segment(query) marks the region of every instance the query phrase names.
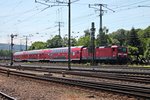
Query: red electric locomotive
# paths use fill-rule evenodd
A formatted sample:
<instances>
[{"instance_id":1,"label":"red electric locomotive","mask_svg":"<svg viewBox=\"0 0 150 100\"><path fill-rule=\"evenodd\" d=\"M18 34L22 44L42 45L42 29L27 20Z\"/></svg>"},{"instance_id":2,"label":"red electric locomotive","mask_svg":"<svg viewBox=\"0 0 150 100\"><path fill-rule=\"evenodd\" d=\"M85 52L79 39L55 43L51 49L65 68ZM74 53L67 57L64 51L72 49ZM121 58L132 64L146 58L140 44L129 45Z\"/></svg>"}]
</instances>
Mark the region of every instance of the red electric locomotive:
<instances>
[{"instance_id":1,"label":"red electric locomotive","mask_svg":"<svg viewBox=\"0 0 150 100\"><path fill-rule=\"evenodd\" d=\"M119 64L127 63L128 58L128 54L127 49L128 48L119 46L113 45L115 46L107 46L99 47L95 48L95 62L100 63L121 63ZM84 49L80 52L82 52L81 59L82 61L81 62L85 61L84 62L90 61L92 58L92 53L88 52L89 51L88 48L82 48Z\"/></svg>"},{"instance_id":2,"label":"red electric locomotive","mask_svg":"<svg viewBox=\"0 0 150 100\"><path fill-rule=\"evenodd\" d=\"M68 47L62 47L60 48L46 49L40 50L36 50L26 51L18 52L14 53L14 61L42 61L59 62L67 62L68 60ZM99 47L95 48L95 62L100 63L127 63L128 54L127 49L126 47L116 46L111 46L107 47ZM79 46L75 47L71 47L71 55L70 55L72 63L73 62L78 62L82 63L83 62L87 62L91 61L92 57L92 54L87 47Z\"/></svg>"},{"instance_id":3,"label":"red electric locomotive","mask_svg":"<svg viewBox=\"0 0 150 100\"><path fill-rule=\"evenodd\" d=\"M96 48L96 58L97 62L112 63L121 63L119 64L127 63L128 58L128 54L127 49L126 47L117 46L115 45L116 46L106 47L100 47Z\"/></svg>"}]
</instances>

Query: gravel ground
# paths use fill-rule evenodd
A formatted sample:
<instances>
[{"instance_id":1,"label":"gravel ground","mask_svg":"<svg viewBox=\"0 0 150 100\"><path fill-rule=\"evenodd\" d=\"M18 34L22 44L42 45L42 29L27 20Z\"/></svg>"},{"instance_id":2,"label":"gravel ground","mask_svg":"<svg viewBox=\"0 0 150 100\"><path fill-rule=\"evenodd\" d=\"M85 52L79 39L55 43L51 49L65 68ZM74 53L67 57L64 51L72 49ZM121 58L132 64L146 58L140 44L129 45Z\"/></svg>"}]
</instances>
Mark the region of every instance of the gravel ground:
<instances>
[{"instance_id":1,"label":"gravel ground","mask_svg":"<svg viewBox=\"0 0 150 100\"><path fill-rule=\"evenodd\" d=\"M6 75L2 74L0 74L0 91L7 93L9 95L17 98L17 100L137 100L137 99L133 97L120 94L110 92L100 91L85 89L77 87L70 86L64 85L48 82L36 80L34 80L26 78L18 77L14 76L6 77Z\"/></svg>"}]
</instances>

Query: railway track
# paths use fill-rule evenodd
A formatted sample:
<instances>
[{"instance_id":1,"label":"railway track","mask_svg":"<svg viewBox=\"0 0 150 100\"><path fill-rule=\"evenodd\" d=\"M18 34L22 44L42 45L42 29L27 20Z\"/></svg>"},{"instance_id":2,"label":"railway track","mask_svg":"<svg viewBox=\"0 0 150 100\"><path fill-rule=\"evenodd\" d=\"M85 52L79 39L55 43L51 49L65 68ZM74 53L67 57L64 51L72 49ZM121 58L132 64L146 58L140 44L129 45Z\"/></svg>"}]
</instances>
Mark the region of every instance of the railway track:
<instances>
[{"instance_id":1,"label":"railway track","mask_svg":"<svg viewBox=\"0 0 150 100\"><path fill-rule=\"evenodd\" d=\"M99 72L95 72L79 71L74 71L62 70L46 69L42 69L36 68L38 69L33 68L33 69L32 68L28 69L23 69L25 70L29 70L41 72L55 73L59 74L70 75L82 76L86 77L101 78L107 79L118 80L125 81L136 82L141 83L150 84L150 75L149 73L147 77L147 73L146 76L143 76L144 73L141 74L143 75L137 75L140 73L136 73L135 76L132 72L131 74L125 73L106 73L102 72L104 73Z\"/></svg>"},{"instance_id":2,"label":"railway track","mask_svg":"<svg viewBox=\"0 0 150 100\"><path fill-rule=\"evenodd\" d=\"M113 72L101 70L96 70L96 72L92 70L88 71L90 70L85 70L73 69L70 71L64 68L50 68L36 67L32 67L18 66L14 66L10 68L19 69L32 71L43 72L53 73L62 74L71 75L82 76L86 77L101 78L105 79L118 80L124 81L135 82L147 84L150 84L150 73L140 72L130 72L126 71L128 72L123 71L119 72L120 71L111 71ZM9 65L8 67L10 67Z\"/></svg>"},{"instance_id":3,"label":"railway track","mask_svg":"<svg viewBox=\"0 0 150 100\"><path fill-rule=\"evenodd\" d=\"M62 78L42 75L38 75L33 73L26 72L22 72L11 70L9 70L9 74L19 76L26 77L34 79L37 79L41 80L54 82L66 84L72 85L75 86L73 85L89 88L99 90L103 90L115 92L121 93L129 95L133 95L139 97L147 98L150 99L150 87L146 87L140 86L131 85L115 84L113 83L99 82L85 81L77 79L65 78L64 77ZM7 73L8 75L8 69L2 69L4 70L0 70L2 74L3 73Z\"/></svg>"},{"instance_id":4,"label":"railway track","mask_svg":"<svg viewBox=\"0 0 150 100\"><path fill-rule=\"evenodd\" d=\"M72 67L71 71L85 71L94 72L98 72L113 73L119 73L130 74L134 74L134 75L136 74L140 75L138 74L143 75L150 75L150 68L145 69L141 69L141 68L136 71L133 67L133 69L129 68L130 69L123 69L125 68L121 69L116 69L102 68L98 68L96 67L90 68L76 67ZM0 64L0 66L4 67L21 69L26 70L30 70L34 69L39 70L59 70L63 71L64 69L64 71L68 70L68 68L63 66L64 67L59 67L55 66L51 67L53 66L45 66L31 65L16 65L12 66L4 64ZM127 71L130 70L132 71Z\"/></svg>"},{"instance_id":5,"label":"railway track","mask_svg":"<svg viewBox=\"0 0 150 100\"><path fill-rule=\"evenodd\" d=\"M149 68L148 65L135 65L137 66L133 65L127 65L129 64L122 65L118 65L112 64L114 65L106 64L97 64L99 65L92 66L92 67L96 68L108 68L121 69L119 68L124 69L140 69L145 70L143 69L148 70L150 70L150 66ZM57 66L61 67L64 66L68 66L68 63L55 63L45 62L47 63L41 62L29 62L31 63L23 62L16 62L13 64L23 65L27 65L32 66L32 65L36 66L34 65L39 66ZM90 66L91 68L90 64L84 64L72 63L72 65L70 66L75 67L79 66L80 68L83 67L87 67L88 66L89 68ZM9 64L9 62L3 62L1 63L0 64Z\"/></svg>"},{"instance_id":6,"label":"railway track","mask_svg":"<svg viewBox=\"0 0 150 100\"><path fill-rule=\"evenodd\" d=\"M18 100L16 99L15 98L8 95L2 92L0 92L0 99L3 100Z\"/></svg>"},{"instance_id":7,"label":"railway track","mask_svg":"<svg viewBox=\"0 0 150 100\"><path fill-rule=\"evenodd\" d=\"M54 73L65 74L63 75L67 74L65 75L71 75L82 76L86 77L101 78L105 79L118 80L125 81L134 82L148 84L150 84L150 76L137 76L131 75L117 74L108 74L104 73L106 74L98 73L94 73L80 72L72 71L74 72L66 71L63 72L59 71L61 72L51 71L46 71L44 72Z\"/></svg>"}]
</instances>

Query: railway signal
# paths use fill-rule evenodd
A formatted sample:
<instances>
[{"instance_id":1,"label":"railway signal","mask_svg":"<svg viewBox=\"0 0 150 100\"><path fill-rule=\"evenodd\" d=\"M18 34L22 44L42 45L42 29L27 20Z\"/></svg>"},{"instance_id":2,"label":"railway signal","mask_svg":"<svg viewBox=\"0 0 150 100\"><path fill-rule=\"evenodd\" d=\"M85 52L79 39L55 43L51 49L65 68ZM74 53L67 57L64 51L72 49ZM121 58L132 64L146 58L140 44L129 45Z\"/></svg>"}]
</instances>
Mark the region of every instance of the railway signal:
<instances>
[{"instance_id":1,"label":"railway signal","mask_svg":"<svg viewBox=\"0 0 150 100\"><path fill-rule=\"evenodd\" d=\"M10 34L12 35L10 35L11 37L11 61L10 66L14 65L13 64L13 46L14 46L13 42L13 38L17 36L17 35Z\"/></svg>"},{"instance_id":2,"label":"railway signal","mask_svg":"<svg viewBox=\"0 0 150 100\"><path fill-rule=\"evenodd\" d=\"M90 48L92 55L92 61L91 65L94 65L95 55L95 27L94 22L92 22L91 27L91 33L90 34L91 40L90 44L91 42L90 47Z\"/></svg>"}]
</instances>

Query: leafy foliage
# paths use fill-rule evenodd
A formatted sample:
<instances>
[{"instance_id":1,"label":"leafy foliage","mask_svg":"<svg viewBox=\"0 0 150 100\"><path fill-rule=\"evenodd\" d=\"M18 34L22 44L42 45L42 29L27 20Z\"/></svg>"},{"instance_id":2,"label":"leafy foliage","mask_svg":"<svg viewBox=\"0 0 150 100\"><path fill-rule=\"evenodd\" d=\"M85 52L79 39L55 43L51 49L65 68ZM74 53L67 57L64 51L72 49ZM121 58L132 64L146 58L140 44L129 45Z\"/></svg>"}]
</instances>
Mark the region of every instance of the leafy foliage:
<instances>
[{"instance_id":1,"label":"leafy foliage","mask_svg":"<svg viewBox=\"0 0 150 100\"><path fill-rule=\"evenodd\" d=\"M129 32L123 29L121 29L117 30L117 31L112 33L111 35L110 33L110 37L112 37L112 44L118 45L122 46L127 45L126 39L127 40L129 36L128 37L129 33Z\"/></svg>"},{"instance_id":2,"label":"leafy foliage","mask_svg":"<svg viewBox=\"0 0 150 100\"><path fill-rule=\"evenodd\" d=\"M144 54L144 57L148 59L150 59L150 48L146 50Z\"/></svg>"},{"instance_id":3,"label":"leafy foliage","mask_svg":"<svg viewBox=\"0 0 150 100\"><path fill-rule=\"evenodd\" d=\"M130 35L128 43L129 41L129 45L137 47L140 47L141 45L141 43L138 37L138 35L134 28L132 28L130 32Z\"/></svg>"},{"instance_id":4,"label":"leafy foliage","mask_svg":"<svg viewBox=\"0 0 150 100\"><path fill-rule=\"evenodd\" d=\"M137 54L138 48L137 47L129 46L128 47L129 52L127 52L131 55L133 55Z\"/></svg>"},{"instance_id":5,"label":"leafy foliage","mask_svg":"<svg viewBox=\"0 0 150 100\"><path fill-rule=\"evenodd\" d=\"M90 31L88 30L86 30L84 31L85 35L79 38L77 42L77 45L80 46L88 46L86 47L90 46Z\"/></svg>"},{"instance_id":6,"label":"leafy foliage","mask_svg":"<svg viewBox=\"0 0 150 100\"><path fill-rule=\"evenodd\" d=\"M83 45L84 46L89 46L90 44L90 36L82 36L84 37L80 37L78 40L77 45L79 46Z\"/></svg>"},{"instance_id":7,"label":"leafy foliage","mask_svg":"<svg viewBox=\"0 0 150 100\"><path fill-rule=\"evenodd\" d=\"M63 40L61 36L57 35L56 35L51 39L47 40L47 47L49 48L53 48L62 47L63 45Z\"/></svg>"},{"instance_id":8,"label":"leafy foliage","mask_svg":"<svg viewBox=\"0 0 150 100\"><path fill-rule=\"evenodd\" d=\"M35 42L30 46L29 50L44 49L46 48L46 43L38 41L39 42Z\"/></svg>"},{"instance_id":9,"label":"leafy foliage","mask_svg":"<svg viewBox=\"0 0 150 100\"><path fill-rule=\"evenodd\" d=\"M11 54L12 53L8 50L0 50L0 56L3 57L9 57Z\"/></svg>"},{"instance_id":10,"label":"leafy foliage","mask_svg":"<svg viewBox=\"0 0 150 100\"><path fill-rule=\"evenodd\" d=\"M101 33L99 29L99 34L97 36L96 42L97 46L103 46L108 45L108 40L107 42L108 36L107 38L106 33L108 33L108 30L105 26L102 30L102 31Z\"/></svg>"},{"instance_id":11,"label":"leafy foliage","mask_svg":"<svg viewBox=\"0 0 150 100\"><path fill-rule=\"evenodd\" d=\"M71 46L77 46L77 40L76 39L72 37L71 40Z\"/></svg>"}]
</instances>

